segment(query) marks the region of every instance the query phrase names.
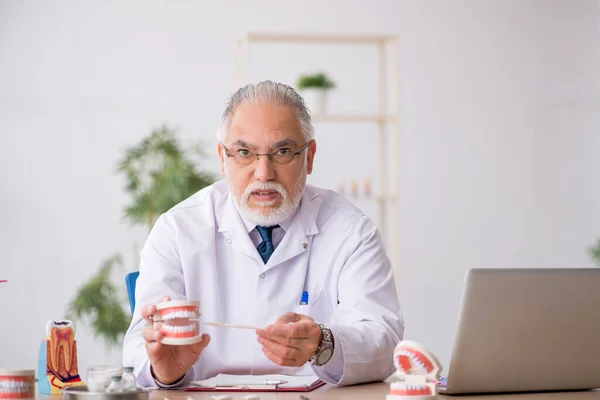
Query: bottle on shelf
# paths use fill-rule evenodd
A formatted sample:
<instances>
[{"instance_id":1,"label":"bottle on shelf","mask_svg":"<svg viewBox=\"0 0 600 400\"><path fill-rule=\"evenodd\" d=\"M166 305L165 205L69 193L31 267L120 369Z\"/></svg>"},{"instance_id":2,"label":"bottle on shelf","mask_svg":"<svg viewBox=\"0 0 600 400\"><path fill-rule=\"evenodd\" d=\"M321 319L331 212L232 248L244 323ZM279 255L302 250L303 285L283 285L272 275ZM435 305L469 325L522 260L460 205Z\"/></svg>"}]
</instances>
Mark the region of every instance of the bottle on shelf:
<instances>
[{"instance_id":1,"label":"bottle on shelf","mask_svg":"<svg viewBox=\"0 0 600 400\"><path fill-rule=\"evenodd\" d=\"M359 185L357 181L353 181L351 187L351 193L352 197L357 197L358 195L359 189Z\"/></svg>"},{"instance_id":2,"label":"bottle on shelf","mask_svg":"<svg viewBox=\"0 0 600 400\"><path fill-rule=\"evenodd\" d=\"M370 197L372 192L372 188L370 179L366 178L365 177L364 184L364 193L366 197Z\"/></svg>"},{"instance_id":3,"label":"bottle on shelf","mask_svg":"<svg viewBox=\"0 0 600 400\"><path fill-rule=\"evenodd\" d=\"M348 194L353 198L370 198L373 194L373 187L372 182L370 178L364 178L361 186L359 180L352 180L348 186L350 190ZM338 186L338 191L342 196L346 196L346 183L340 183Z\"/></svg>"}]
</instances>

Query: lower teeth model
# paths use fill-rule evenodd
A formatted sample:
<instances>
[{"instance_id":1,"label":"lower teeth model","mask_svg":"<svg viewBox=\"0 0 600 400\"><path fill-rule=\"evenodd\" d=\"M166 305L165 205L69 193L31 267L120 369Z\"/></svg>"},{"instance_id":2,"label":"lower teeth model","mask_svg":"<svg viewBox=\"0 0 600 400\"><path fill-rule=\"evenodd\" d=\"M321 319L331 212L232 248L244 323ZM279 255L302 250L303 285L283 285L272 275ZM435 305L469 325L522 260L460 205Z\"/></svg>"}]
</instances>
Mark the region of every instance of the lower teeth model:
<instances>
[{"instance_id":1,"label":"lower teeth model","mask_svg":"<svg viewBox=\"0 0 600 400\"><path fill-rule=\"evenodd\" d=\"M35 370L18 370L14 371L4 370L0 370L0 399L35 399Z\"/></svg>"},{"instance_id":2,"label":"lower teeth model","mask_svg":"<svg viewBox=\"0 0 600 400\"><path fill-rule=\"evenodd\" d=\"M156 304L157 312L154 317L154 327L160 330L163 336L160 343L171 345L187 345L199 342L203 339L199 331L199 324L198 320L200 315L200 305L199 301L185 300L173 300Z\"/></svg>"},{"instance_id":3,"label":"lower teeth model","mask_svg":"<svg viewBox=\"0 0 600 400\"><path fill-rule=\"evenodd\" d=\"M393 382L390 386L390 394L385 397L389 400L433 400L438 398L437 394L437 386L442 368L435 355L416 342L412 341L402 341L395 347L393 358L396 371L397 382Z\"/></svg>"}]
</instances>

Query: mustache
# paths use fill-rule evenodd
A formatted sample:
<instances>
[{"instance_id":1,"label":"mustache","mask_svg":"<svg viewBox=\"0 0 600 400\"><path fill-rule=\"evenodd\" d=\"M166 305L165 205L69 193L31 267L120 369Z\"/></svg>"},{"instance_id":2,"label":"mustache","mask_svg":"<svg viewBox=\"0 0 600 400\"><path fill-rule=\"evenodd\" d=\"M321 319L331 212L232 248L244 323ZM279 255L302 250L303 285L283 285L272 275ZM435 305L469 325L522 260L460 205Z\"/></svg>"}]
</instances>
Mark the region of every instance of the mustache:
<instances>
[{"instance_id":1,"label":"mustache","mask_svg":"<svg viewBox=\"0 0 600 400\"><path fill-rule=\"evenodd\" d=\"M247 187L242 197L245 202L247 202L254 191L267 190L272 191L276 191L282 198L285 202L288 198L288 195L286 190L281 184L273 182L255 182Z\"/></svg>"}]
</instances>

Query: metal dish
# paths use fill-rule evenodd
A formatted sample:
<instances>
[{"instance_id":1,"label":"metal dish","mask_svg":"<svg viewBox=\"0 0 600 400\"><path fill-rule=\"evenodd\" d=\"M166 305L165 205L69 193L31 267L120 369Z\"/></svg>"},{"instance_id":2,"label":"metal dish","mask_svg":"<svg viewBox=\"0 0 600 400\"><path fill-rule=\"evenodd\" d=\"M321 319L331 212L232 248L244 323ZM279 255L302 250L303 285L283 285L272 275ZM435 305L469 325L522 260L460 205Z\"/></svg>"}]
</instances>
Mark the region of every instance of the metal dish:
<instances>
[{"instance_id":1,"label":"metal dish","mask_svg":"<svg viewBox=\"0 0 600 400\"><path fill-rule=\"evenodd\" d=\"M97 400L148 400L150 390L139 390L132 392L118 392L114 393L100 392L90 392L85 384L80 386L74 386L68 387L62 390L64 400L88 400L92 399Z\"/></svg>"}]
</instances>

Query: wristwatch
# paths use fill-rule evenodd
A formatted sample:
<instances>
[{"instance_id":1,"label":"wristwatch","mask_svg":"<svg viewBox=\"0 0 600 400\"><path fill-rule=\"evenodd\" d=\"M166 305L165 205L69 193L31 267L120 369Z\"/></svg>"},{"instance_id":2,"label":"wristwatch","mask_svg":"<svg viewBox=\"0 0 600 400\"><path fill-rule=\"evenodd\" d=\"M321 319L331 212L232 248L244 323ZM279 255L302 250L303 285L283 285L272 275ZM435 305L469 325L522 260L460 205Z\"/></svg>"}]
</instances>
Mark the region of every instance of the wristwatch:
<instances>
[{"instance_id":1,"label":"wristwatch","mask_svg":"<svg viewBox=\"0 0 600 400\"><path fill-rule=\"evenodd\" d=\"M334 348L334 343L333 336L331 330L327 326L323 324L319 324L322 334L322 338L321 342L319 346L309 361L311 365L321 366L327 363L331 358L333 354Z\"/></svg>"}]
</instances>

